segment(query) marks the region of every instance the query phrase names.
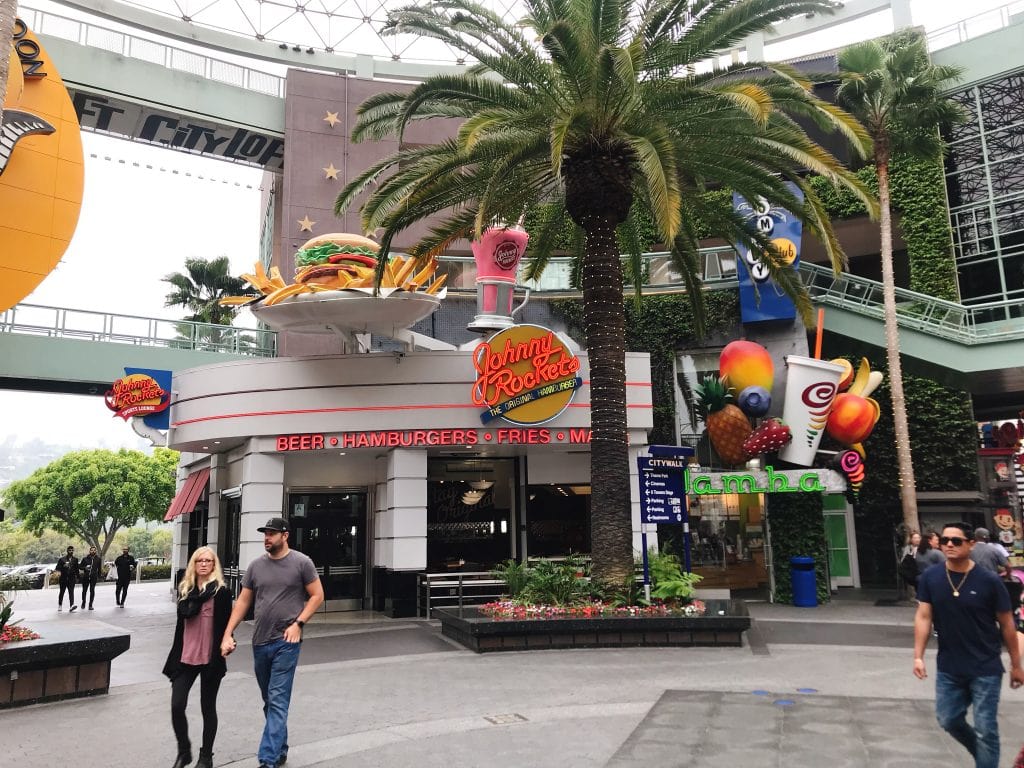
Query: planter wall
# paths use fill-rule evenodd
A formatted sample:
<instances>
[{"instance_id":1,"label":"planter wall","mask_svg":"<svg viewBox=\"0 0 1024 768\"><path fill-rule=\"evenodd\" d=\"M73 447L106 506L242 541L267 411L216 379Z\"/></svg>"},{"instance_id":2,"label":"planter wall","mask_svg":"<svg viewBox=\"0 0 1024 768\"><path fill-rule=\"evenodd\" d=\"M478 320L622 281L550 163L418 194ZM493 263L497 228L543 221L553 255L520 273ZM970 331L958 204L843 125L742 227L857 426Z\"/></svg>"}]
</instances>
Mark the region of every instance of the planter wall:
<instances>
[{"instance_id":1,"label":"planter wall","mask_svg":"<svg viewBox=\"0 0 1024 768\"><path fill-rule=\"evenodd\" d=\"M109 689L111 660L128 649L130 644L130 635L77 627L66 627L56 622L34 622L33 627L42 637L36 640L24 641L0 645L0 709L22 706L49 701L106 694Z\"/></svg>"},{"instance_id":2,"label":"planter wall","mask_svg":"<svg viewBox=\"0 0 1024 768\"><path fill-rule=\"evenodd\" d=\"M493 619L483 615L475 608L441 608L433 610L433 616L441 621L442 634L479 653L521 650L604 647L681 646L715 646L742 647L742 633L749 629L751 621L744 602L736 600L707 600L707 612L703 616L566 618L548 619Z\"/></svg>"}]
</instances>

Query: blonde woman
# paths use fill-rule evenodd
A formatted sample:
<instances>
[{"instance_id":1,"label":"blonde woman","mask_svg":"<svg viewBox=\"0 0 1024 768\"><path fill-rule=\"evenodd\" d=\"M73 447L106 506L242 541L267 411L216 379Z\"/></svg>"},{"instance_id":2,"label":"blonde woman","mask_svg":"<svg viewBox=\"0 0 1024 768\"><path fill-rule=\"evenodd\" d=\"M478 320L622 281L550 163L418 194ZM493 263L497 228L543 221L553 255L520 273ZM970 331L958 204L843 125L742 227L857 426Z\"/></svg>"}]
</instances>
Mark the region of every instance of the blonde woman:
<instances>
[{"instance_id":1,"label":"blonde woman","mask_svg":"<svg viewBox=\"0 0 1024 768\"><path fill-rule=\"evenodd\" d=\"M213 746L218 725L216 701L221 681L226 673L226 661L220 650L220 642L232 611L232 596L225 583L218 557L212 548L203 546L192 554L178 589L177 622L173 641L163 672L172 682L171 716L177 744L177 757L172 768L184 768L192 762L192 752L185 712L189 693L197 677L201 680L201 708L203 720L203 740L195 768L212 768Z\"/></svg>"}]
</instances>

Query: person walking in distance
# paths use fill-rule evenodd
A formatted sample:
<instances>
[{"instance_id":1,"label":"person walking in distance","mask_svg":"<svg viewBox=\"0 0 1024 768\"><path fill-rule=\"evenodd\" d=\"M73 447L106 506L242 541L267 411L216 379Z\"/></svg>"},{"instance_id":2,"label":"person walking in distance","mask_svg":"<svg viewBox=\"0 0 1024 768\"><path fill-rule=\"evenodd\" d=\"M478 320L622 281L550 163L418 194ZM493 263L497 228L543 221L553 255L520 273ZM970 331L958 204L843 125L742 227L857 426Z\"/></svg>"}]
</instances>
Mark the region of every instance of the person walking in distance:
<instances>
[{"instance_id":1,"label":"person walking in distance","mask_svg":"<svg viewBox=\"0 0 1024 768\"><path fill-rule=\"evenodd\" d=\"M137 562L134 557L130 555L128 547L124 547L121 555L116 558L114 562L114 566L117 574L117 578L115 588L115 601L118 606L124 607L125 600L134 569L136 568Z\"/></svg>"},{"instance_id":2,"label":"person walking in distance","mask_svg":"<svg viewBox=\"0 0 1024 768\"><path fill-rule=\"evenodd\" d=\"M89 594L88 610L92 610L95 596L95 590L101 569L101 561L97 553L95 546L91 546L88 555L80 561L79 567L81 586L81 608L85 610L87 591Z\"/></svg>"},{"instance_id":3,"label":"person walking in distance","mask_svg":"<svg viewBox=\"0 0 1024 768\"><path fill-rule=\"evenodd\" d=\"M1008 558L1002 546L989 542L989 530L980 527L974 530L974 545L969 556L974 563L1000 576L1010 576L1010 569L1008 562Z\"/></svg>"},{"instance_id":4,"label":"person walking in distance","mask_svg":"<svg viewBox=\"0 0 1024 768\"><path fill-rule=\"evenodd\" d=\"M943 528L939 541L946 559L944 567L930 567L919 577L917 613L915 617L913 674L920 679L928 677L923 655L934 623L938 633L938 646L936 682L936 714L939 725L964 746L974 759L976 768L998 768L1000 748L997 715L1003 671L1000 644L1005 645L1010 657L1011 688L1017 689L1024 681L1024 674L1008 592L997 575L971 561L973 527L965 523L950 523ZM973 727L967 723L965 716L969 706L973 706Z\"/></svg>"},{"instance_id":5,"label":"person walking in distance","mask_svg":"<svg viewBox=\"0 0 1024 768\"><path fill-rule=\"evenodd\" d=\"M274 517L257 530L264 534L265 554L249 565L243 578L241 590L222 638L221 651L225 657L236 649L233 631L249 611L255 590L255 625L252 641L255 672L264 704L265 725L258 750L259 768L274 768L286 762L288 749L287 719L295 670L297 665L304 626L324 601L324 591L314 564L307 555L288 548L289 528L286 519Z\"/></svg>"},{"instance_id":6,"label":"person walking in distance","mask_svg":"<svg viewBox=\"0 0 1024 768\"><path fill-rule=\"evenodd\" d=\"M218 727L216 703L221 682L226 673L226 661L219 645L232 612L232 596L226 585L219 560L213 549L203 546L193 552L178 588L177 619L172 645L162 672L172 681L171 718L177 745L177 757L172 768L183 768L193 761L186 714L187 698L196 679L201 679L200 697L203 726L202 745L194 768L212 768L213 747Z\"/></svg>"},{"instance_id":7,"label":"person walking in distance","mask_svg":"<svg viewBox=\"0 0 1024 768\"><path fill-rule=\"evenodd\" d=\"M75 587L78 578L79 562L74 555L74 546L68 546L65 555L58 560L55 568L59 575L58 611L62 611L62 605L65 592L68 594L71 613L76 610L75 597Z\"/></svg>"}]
</instances>

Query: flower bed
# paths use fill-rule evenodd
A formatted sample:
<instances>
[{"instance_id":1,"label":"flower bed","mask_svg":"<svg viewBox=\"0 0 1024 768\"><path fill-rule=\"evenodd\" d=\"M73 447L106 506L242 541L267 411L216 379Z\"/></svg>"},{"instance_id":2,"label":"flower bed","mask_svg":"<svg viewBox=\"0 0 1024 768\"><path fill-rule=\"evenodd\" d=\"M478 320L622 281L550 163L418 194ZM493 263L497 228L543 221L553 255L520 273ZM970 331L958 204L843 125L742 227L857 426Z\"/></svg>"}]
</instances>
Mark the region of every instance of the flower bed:
<instances>
[{"instance_id":1,"label":"flower bed","mask_svg":"<svg viewBox=\"0 0 1024 768\"><path fill-rule=\"evenodd\" d=\"M516 620L570 618L623 617L675 616L699 616L706 613L706 604L699 600L693 600L682 605L675 605L660 603L644 606L624 606L598 602L579 605L562 606L542 605L523 605L509 600L482 604L478 610L482 615L498 620L509 619Z\"/></svg>"},{"instance_id":2,"label":"flower bed","mask_svg":"<svg viewBox=\"0 0 1024 768\"><path fill-rule=\"evenodd\" d=\"M592 604L573 607L525 606L504 602L478 607L434 609L433 616L441 621L442 634L477 652L598 647L660 646L742 646L742 633L750 628L750 620L745 603L737 600L691 601L677 609L659 603L648 607L613 608L604 604Z\"/></svg>"},{"instance_id":3,"label":"flower bed","mask_svg":"<svg viewBox=\"0 0 1024 768\"><path fill-rule=\"evenodd\" d=\"M40 635L33 631L19 625L13 625L7 624L0 632L0 644L21 641L39 639Z\"/></svg>"}]
</instances>

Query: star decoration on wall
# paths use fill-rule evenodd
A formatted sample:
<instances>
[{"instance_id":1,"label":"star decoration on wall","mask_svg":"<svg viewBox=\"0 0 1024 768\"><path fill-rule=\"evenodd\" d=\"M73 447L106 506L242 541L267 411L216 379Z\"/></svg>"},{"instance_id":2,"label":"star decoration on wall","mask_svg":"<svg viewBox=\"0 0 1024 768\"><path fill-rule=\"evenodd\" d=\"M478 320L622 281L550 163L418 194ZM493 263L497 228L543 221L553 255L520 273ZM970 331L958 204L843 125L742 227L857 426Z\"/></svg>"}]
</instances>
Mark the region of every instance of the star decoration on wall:
<instances>
[{"instance_id":1,"label":"star decoration on wall","mask_svg":"<svg viewBox=\"0 0 1024 768\"><path fill-rule=\"evenodd\" d=\"M312 227L317 223L309 219L308 215L304 215L304 219L296 221L300 227L300 232L305 231L312 232Z\"/></svg>"},{"instance_id":2,"label":"star decoration on wall","mask_svg":"<svg viewBox=\"0 0 1024 768\"><path fill-rule=\"evenodd\" d=\"M338 112L333 112L327 111L326 116L323 120L329 123L330 127L334 128L337 123L342 121L338 116Z\"/></svg>"},{"instance_id":3,"label":"star decoration on wall","mask_svg":"<svg viewBox=\"0 0 1024 768\"><path fill-rule=\"evenodd\" d=\"M337 180L338 178L339 169L335 168L331 162L328 166L322 169L325 173L325 179L333 179Z\"/></svg>"}]
</instances>

